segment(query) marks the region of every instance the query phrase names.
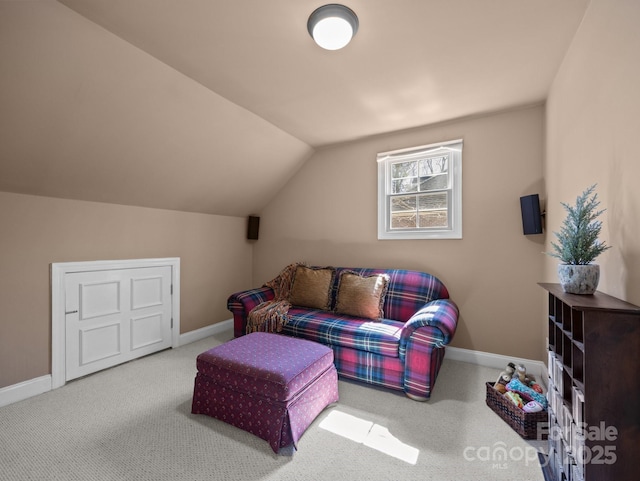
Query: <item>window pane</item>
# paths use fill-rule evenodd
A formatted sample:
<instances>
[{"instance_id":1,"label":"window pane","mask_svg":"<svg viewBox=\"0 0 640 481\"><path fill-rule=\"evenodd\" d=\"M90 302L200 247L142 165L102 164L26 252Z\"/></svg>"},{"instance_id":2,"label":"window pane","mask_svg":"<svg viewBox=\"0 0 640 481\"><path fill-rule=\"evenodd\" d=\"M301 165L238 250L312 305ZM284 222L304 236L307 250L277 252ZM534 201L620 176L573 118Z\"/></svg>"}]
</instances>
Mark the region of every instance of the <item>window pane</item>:
<instances>
[{"instance_id":1,"label":"window pane","mask_svg":"<svg viewBox=\"0 0 640 481\"><path fill-rule=\"evenodd\" d=\"M418 208L420 211L440 209L447 209L447 192L440 192L442 193L425 194L417 196L418 198Z\"/></svg>"},{"instance_id":2,"label":"window pane","mask_svg":"<svg viewBox=\"0 0 640 481\"><path fill-rule=\"evenodd\" d=\"M397 179L407 177L415 177L417 174L417 162L412 161L410 162L397 162L392 164L392 179Z\"/></svg>"},{"instance_id":3,"label":"window pane","mask_svg":"<svg viewBox=\"0 0 640 481\"><path fill-rule=\"evenodd\" d=\"M417 184L418 181L416 177L411 178L406 178L393 181L392 186L392 193L397 194L413 192L417 192L418 187Z\"/></svg>"},{"instance_id":4,"label":"window pane","mask_svg":"<svg viewBox=\"0 0 640 481\"><path fill-rule=\"evenodd\" d=\"M391 212L407 212L407 211L415 213L416 209L416 196L410 195L412 196L399 196L391 198Z\"/></svg>"},{"instance_id":5,"label":"window pane","mask_svg":"<svg viewBox=\"0 0 640 481\"><path fill-rule=\"evenodd\" d=\"M436 211L420 211L418 220L419 224L418 227L423 228L448 227L448 216L446 210L440 210Z\"/></svg>"},{"instance_id":6,"label":"window pane","mask_svg":"<svg viewBox=\"0 0 640 481\"><path fill-rule=\"evenodd\" d=\"M411 213L401 213L403 214L395 213L391 213L391 229L395 229L416 228L416 216L415 212Z\"/></svg>"},{"instance_id":7,"label":"window pane","mask_svg":"<svg viewBox=\"0 0 640 481\"><path fill-rule=\"evenodd\" d=\"M419 163L419 176L425 176L448 172L448 156L439 156L437 157L431 157L426 159L422 159Z\"/></svg>"},{"instance_id":8,"label":"window pane","mask_svg":"<svg viewBox=\"0 0 640 481\"><path fill-rule=\"evenodd\" d=\"M420 178L420 191L423 192L433 190L441 190L446 189L450 186L448 181L449 177L448 174L440 174L433 176Z\"/></svg>"}]
</instances>

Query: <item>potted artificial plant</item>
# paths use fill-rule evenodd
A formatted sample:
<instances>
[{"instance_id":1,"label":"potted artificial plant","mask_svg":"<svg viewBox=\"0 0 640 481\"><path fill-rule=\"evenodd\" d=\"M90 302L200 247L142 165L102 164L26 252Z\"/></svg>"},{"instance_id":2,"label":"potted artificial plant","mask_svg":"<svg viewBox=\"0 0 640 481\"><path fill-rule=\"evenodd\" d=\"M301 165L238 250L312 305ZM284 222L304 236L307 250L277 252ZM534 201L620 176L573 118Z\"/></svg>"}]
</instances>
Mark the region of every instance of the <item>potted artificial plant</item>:
<instances>
[{"instance_id":1,"label":"potted artificial plant","mask_svg":"<svg viewBox=\"0 0 640 481\"><path fill-rule=\"evenodd\" d=\"M599 202L594 192L596 185L594 184L577 197L575 205L571 206L565 203L560 203L568 213L559 232L553 232L558 242L550 242L554 251L548 254L559 259L563 262L558 266L558 273L560 284L565 292L575 294L594 294L599 281L599 265L593 263L596 257L609 248L605 243L598 240L603 222L595 219L605 211L598 210Z\"/></svg>"}]
</instances>

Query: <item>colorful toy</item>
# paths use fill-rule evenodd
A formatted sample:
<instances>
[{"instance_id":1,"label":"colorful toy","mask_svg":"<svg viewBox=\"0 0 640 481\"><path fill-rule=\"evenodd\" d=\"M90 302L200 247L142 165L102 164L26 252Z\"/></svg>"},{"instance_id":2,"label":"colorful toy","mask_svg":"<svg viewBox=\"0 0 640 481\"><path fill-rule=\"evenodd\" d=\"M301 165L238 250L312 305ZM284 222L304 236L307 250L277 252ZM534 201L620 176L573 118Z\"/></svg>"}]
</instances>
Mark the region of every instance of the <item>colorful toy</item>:
<instances>
[{"instance_id":1,"label":"colorful toy","mask_svg":"<svg viewBox=\"0 0 640 481\"><path fill-rule=\"evenodd\" d=\"M543 394L543 390L542 388L538 383L534 382L530 384L530 387L537 392L541 394Z\"/></svg>"},{"instance_id":2,"label":"colorful toy","mask_svg":"<svg viewBox=\"0 0 640 481\"><path fill-rule=\"evenodd\" d=\"M496 381L493 387L497 387L499 385L505 385L511 380L511 376L505 371L502 371Z\"/></svg>"},{"instance_id":3,"label":"colorful toy","mask_svg":"<svg viewBox=\"0 0 640 481\"><path fill-rule=\"evenodd\" d=\"M517 393L512 391L508 391L507 393L506 391L505 397L511 401L514 404L521 409L523 408L523 402L521 398Z\"/></svg>"},{"instance_id":4,"label":"colorful toy","mask_svg":"<svg viewBox=\"0 0 640 481\"><path fill-rule=\"evenodd\" d=\"M531 401L524 405L522 409L526 412L531 413L539 412L543 410L544 409L542 405L535 401Z\"/></svg>"},{"instance_id":5,"label":"colorful toy","mask_svg":"<svg viewBox=\"0 0 640 481\"><path fill-rule=\"evenodd\" d=\"M507 391L521 393L527 396L533 400L539 403L545 409L547 408L548 402L545 396L521 382L516 376L506 386Z\"/></svg>"},{"instance_id":6,"label":"colorful toy","mask_svg":"<svg viewBox=\"0 0 640 481\"><path fill-rule=\"evenodd\" d=\"M514 363L510 362L507 365L507 366L505 369L512 377L515 372L516 370L516 367Z\"/></svg>"},{"instance_id":7,"label":"colorful toy","mask_svg":"<svg viewBox=\"0 0 640 481\"><path fill-rule=\"evenodd\" d=\"M495 387L499 384L506 385L512 378L515 372L516 368L514 364L510 362L506 367L504 371L501 372L493 387Z\"/></svg>"}]
</instances>

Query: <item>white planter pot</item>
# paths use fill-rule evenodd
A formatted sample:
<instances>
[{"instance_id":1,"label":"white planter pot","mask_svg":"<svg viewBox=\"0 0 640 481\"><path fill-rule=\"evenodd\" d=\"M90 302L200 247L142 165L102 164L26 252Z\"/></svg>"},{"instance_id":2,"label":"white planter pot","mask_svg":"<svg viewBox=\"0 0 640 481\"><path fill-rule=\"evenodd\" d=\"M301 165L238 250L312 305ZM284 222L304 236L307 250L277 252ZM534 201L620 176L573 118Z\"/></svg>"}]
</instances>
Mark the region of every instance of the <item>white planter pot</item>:
<instances>
[{"instance_id":1,"label":"white planter pot","mask_svg":"<svg viewBox=\"0 0 640 481\"><path fill-rule=\"evenodd\" d=\"M558 275L560 284L565 292L575 294L592 294L596 291L599 281L600 268L598 264L575 265L565 264L560 264L558 267Z\"/></svg>"}]
</instances>

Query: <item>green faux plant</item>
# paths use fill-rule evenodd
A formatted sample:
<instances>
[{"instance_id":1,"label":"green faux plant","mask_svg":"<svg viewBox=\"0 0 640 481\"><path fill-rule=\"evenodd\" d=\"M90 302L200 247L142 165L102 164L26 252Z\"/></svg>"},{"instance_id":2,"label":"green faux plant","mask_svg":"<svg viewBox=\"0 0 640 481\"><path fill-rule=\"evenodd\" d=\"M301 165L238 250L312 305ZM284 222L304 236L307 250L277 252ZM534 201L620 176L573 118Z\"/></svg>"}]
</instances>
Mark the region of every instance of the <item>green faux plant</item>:
<instances>
[{"instance_id":1,"label":"green faux plant","mask_svg":"<svg viewBox=\"0 0 640 481\"><path fill-rule=\"evenodd\" d=\"M559 232L554 232L558 242L551 242L554 251L548 254L561 260L563 264L578 265L590 264L596 257L611 247L598 240L603 223L597 219L606 209L598 210L599 203L595 190L596 184L594 184L577 197L574 207L565 203L560 203L568 213Z\"/></svg>"}]
</instances>

